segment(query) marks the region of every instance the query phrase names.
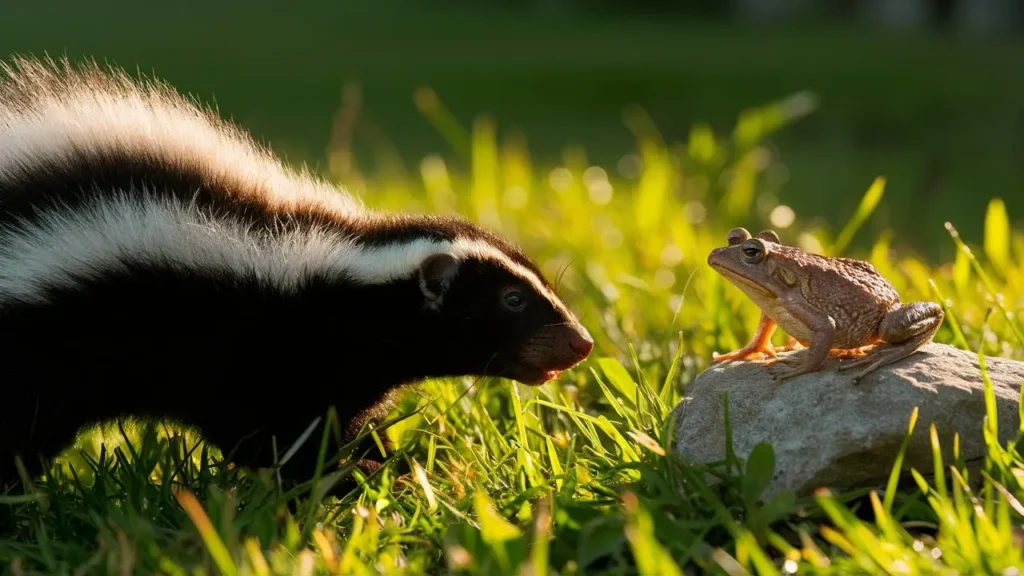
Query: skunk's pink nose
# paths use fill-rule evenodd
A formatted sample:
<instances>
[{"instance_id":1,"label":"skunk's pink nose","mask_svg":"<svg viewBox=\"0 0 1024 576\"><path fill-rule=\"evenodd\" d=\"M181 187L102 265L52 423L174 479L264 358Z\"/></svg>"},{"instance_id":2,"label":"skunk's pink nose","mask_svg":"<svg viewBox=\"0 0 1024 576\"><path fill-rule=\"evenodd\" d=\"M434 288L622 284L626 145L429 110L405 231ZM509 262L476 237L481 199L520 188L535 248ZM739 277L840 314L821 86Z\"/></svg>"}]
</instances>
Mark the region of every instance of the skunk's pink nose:
<instances>
[{"instance_id":1,"label":"skunk's pink nose","mask_svg":"<svg viewBox=\"0 0 1024 576\"><path fill-rule=\"evenodd\" d=\"M585 328L580 327L580 331L573 333L569 340L569 344L571 349L582 358L586 358L591 352L594 346L593 340Z\"/></svg>"}]
</instances>

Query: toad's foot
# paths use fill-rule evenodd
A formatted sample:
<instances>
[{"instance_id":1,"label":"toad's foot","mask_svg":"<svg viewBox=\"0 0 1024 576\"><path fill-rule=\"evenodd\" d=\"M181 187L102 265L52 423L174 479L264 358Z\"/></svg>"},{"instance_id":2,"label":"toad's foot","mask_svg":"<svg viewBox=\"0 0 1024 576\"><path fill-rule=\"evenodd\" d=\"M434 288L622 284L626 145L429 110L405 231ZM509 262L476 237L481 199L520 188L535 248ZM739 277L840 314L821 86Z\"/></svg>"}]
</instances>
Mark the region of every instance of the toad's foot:
<instances>
[{"instance_id":1,"label":"toad's foot","mask_svg":"<svg viewBox=\"0 0 1024 576\"><path fill-rule=\"evenodd\" d=\"M828 345L828 339L816 343L812 343L810 347L804 348L784 358L779 357L766 363L768 370L774 381L782 381L820 370L824 365L827 359L829 350Z\"/></svg>"},{"instance_id":2,"label":"toad's foot","mask_svg":"<svg viewBox=\"0 0 1024 576\"><path fill-rule=\"evenodd\" d=\"M862 358L871 352L876 346L875 344L868 345L850 349L836 349L830 350L829 355L830 358L842 359L851 358Z\"/></svg>"},{"instance_id":3,"label":"toad's foot","mask_svg":"<svg viewBox=\"0 0 1024 576\"><path fill-rule=\"evenodd\" d=\"M837 367L837 371L846 371L860 367L864 367L852 374L852 381L857 384L863 377L881 367L893 363L914 353L919 346L910 346L906 344L894 345L886 343L877 347L870 353L861 357L841 364ZM924 338L922 343L926 342L929 338Z\"/></svg>"},{"instance_id":4,"label":"toad's foot","mask_svg":"<svg viewBox=\"0 0 1024 576\"><path fill-rule=\"evenodd\" d=\"M777 327L774 321L762 313L755 333L749 343L740 349L724 354L713 353L712 361L717 363L732 360L738 360L762 359L776 356L776 350L770 342L772 336Z\"/></svg>"},{"instance_id":5,"label":"toad's foot","mask_svg":"<svg viewBox=\"0 0 1024 576\"><path fill-rule=\"evenodd\" d=\"M779 358L772 360L767 363L768 371L774 381L778 382L794 378L798 376L817 371L819 367L812 356L808 353L791 356L786 358Z\"/></svg>"},{"instance_id":6,"label":"toad's foot","mask_svg":"<svg viewBox=\"0 0 1024 576\"><path fill-rule=\"evenodd\" d=\"M712 361L718 363L733 360L762 360L766 358L776 356L776 350L770 345L763 347L758 347L748 344L742 348L725 354L713 353Z\"/></svg>"}]
</instances>

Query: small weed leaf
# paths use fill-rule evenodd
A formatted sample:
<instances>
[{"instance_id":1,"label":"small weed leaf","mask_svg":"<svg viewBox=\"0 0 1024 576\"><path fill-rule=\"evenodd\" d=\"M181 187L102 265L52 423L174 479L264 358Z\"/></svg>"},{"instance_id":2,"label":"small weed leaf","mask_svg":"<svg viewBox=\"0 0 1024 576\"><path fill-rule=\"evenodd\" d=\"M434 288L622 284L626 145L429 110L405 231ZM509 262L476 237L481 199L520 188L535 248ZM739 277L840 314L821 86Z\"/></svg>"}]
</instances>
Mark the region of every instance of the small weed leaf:
<instances>
[{"instance_id":1,"label":"small weed leaf","mask_svg":"<svg viewBox=\"0 0 1024 576\"><path fill-rule=\"evenodd\" d=\"M791 513L796 504L796 495L791 491L782 491L771 497L761 510L765 525L770 525Z\"/></svg>"},{"instance_id":2,"label":"small weed leaf","mask_svg":"<svg viewBox=\"0 0 1024 576\"><path fill-rule=\"evenodd\" d=\"M747 461L745 473L742 480L742 490L744 499L750 506L757 500L769 485L774 475L775 465L775 456L772 446L766 442L760 442L752 450Z\"/></svg>"}]
</instances>

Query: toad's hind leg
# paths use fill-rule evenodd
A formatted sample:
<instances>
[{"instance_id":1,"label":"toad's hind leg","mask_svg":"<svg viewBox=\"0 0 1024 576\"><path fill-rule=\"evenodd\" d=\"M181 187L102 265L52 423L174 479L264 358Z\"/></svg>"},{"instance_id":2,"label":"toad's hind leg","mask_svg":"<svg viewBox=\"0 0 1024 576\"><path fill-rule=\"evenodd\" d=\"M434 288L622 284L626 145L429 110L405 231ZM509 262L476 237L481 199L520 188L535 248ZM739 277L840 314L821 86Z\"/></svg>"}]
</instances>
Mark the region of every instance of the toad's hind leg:
<instances>
[{"instance_id":1,"label":"toad's hind leg","mask_svg":"<svg viewBox=\"0 0 1024 576\"><path fill-rule=\"evenodd\" d=\"M862 358L839 365L838 370L847 370L863 366L865 367L854 374L853 378L855 383L864 376L880 367L896 362L913 354L932 339L943 323L944 313L941 306L932 302L916 302L888 313L879 325L879 336L884 342Z\"/></svg>"}]
</instances>

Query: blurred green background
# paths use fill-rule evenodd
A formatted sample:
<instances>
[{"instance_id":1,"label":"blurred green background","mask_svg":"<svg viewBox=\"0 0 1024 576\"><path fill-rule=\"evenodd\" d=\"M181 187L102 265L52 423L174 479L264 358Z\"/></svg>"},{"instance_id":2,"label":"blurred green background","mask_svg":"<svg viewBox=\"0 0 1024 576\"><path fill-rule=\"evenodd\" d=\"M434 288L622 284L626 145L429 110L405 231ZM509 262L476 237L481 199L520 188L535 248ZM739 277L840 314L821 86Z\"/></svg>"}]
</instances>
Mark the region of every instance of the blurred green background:
<instances>
[{"instance_id":1,"label":"blurred green background","mask_svg":"<svg viewBox=\"0 0 1024 576\"><path fill-rule=\"evenodd\" d=\"M1002 196L1013 218L1024 210L1024 50L1019 11L993 19L1002 29L966 31L956 18L931 19L914 26L886 26L855 11L855 2L806 3L787 18L772 18L769 8L786 2L639 1L583 0L552 2L387 0L167 2L53 0L31 2L6 0L0 9L0 52L93 58L162 77L234 118L294 162L305 162L326 174L333 127L345 132L345 116L338 117L345 85L360 87L361 104L350 134L359 169L383 177L418 177L421 158L432 152L460 162L459 152L419 110L413 99L418 87L429 86L467 131L479 114L490 114L502 136L524 134L534 162L549 169L562 163L567 146L580 145L588 162L605 166L611 175L636 143L622 116L633 105L646 110L667 142L685 142L694 123L706 122L718 133L729 135L741 111L808 90L817 97L817 111L771 137L782 171L774 171L780 201L793 207L802 218L819 217L834 227L846 221L875 175L887 176L886 197L854 245L863 247L884 227L896 230L894 243L932 258L948 258L953 249L942 223L951 219L967 239L980 239L987 199ZM737 15L742 7L761 14L761 21ZM954 2L933 2L949 14Z\"/></svg>"}]
</instances>

